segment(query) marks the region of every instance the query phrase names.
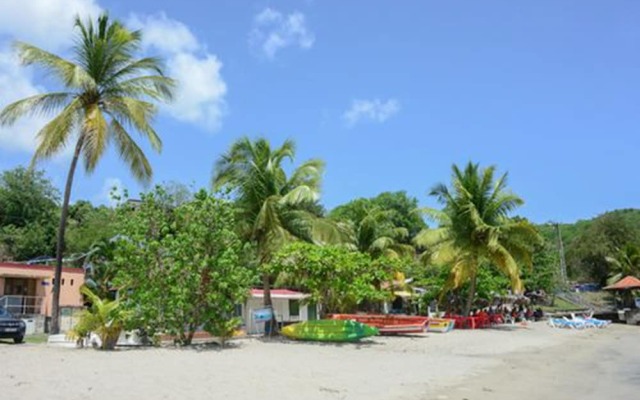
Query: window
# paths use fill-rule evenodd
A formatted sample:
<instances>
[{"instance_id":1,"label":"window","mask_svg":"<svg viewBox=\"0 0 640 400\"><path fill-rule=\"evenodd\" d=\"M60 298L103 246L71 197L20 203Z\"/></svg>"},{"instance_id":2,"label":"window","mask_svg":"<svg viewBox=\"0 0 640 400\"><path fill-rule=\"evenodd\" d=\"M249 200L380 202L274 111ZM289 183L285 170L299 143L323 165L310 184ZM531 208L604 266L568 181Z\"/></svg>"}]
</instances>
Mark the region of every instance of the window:
<instances>
[{"instance_id":1,"label":"window","mask_svg":"<svg viewBox=\"0 0 640 400\"><path fill-rule=\"evenodd\" d=\"M300 315L300 304L298 300L289 300L289 313L290 317L299 317Z\"/></svg>"},{"instance_id":2,"label":"window","mask_svg":"<svg viewBox=\"0 0 640 400\"><path fill-rule=\"evenodd\" d=\"M64 277L61 281L61 285L64 285L65 284L65 280Z\"/></svg>"},{"instance_id":3,"label":"window","mask_svg":"<svg viewBox=\"0 0 640 400\"><path fill-rule=\"evenodd\" d=\"M55 285L55 278L52 278L52 285Z\"/></svg>"},{"instance_id":4,"label":"window","mask_svg":"<svg viewBox=\"0 0 640 400\"><path fill-rule=\"evenodd\" d=\"M71 279L70 282L70 286L73 286L74 284L74 279Z\"/></svg>"}]
</instances>

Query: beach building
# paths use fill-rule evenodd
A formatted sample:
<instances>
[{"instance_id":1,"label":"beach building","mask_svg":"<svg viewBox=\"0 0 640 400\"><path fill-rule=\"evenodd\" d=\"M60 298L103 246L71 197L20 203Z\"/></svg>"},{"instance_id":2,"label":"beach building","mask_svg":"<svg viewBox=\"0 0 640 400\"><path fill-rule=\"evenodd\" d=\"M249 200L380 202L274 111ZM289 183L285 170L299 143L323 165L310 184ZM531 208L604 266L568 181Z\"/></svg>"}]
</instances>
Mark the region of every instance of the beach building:
<instances>
[{"instance_id":1,"label":"beach building","mask_svg":"<svg viewBox=\"0 0 640 400\"><path fill-rule=\"evenodd\" d=\"M31 265L8 262L0 263L0 306L16 316L24 319L28 325L27 329L35 332L44 330L45 321L51 314L52 297L55 267L47 265ZM80 268L62 268L60 302L62 321L65 315L71 315L75 310L82 309L83 303L79 289L84 282L84 270Z\"/></svg>"},{"instance_id":2,"label":"beach building","mask_svg":"<svg viewBox=\"0 0 640 400\"><path fill-rule=\"evenodd\" d=\"M286 289L271 289L271 296L276 319L281 326L298 322L318 319L319 309L317 305L304 302L310 295L303 293ZM252 289L250 296L243 305L238 305L237 314L242 317L244 324L244 328L248 334L257 334L264 333L264 322L256 322L254 316L254 312L263 309L264 293L262 289Z\"/></svg>"}]
</instances>

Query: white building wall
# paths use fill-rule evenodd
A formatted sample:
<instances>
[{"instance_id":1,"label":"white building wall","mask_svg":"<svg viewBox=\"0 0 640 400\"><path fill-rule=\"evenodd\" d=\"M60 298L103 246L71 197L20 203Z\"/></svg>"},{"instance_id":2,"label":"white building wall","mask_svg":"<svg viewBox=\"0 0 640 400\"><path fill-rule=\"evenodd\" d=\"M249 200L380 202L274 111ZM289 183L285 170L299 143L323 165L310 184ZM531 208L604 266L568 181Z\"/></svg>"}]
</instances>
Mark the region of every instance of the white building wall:
<instances>
[{"instance_id":1,"label":"white building wall","mask_svg":"<svg viewBox=\"0 0 640 400\"><path fill-rule=\"evenodd\" d=\"M299 316L291 316L289 312L289 299L273 298L272 300L277 322L293 323L308 320L308 305L300 304L300 309ZM247 300L242 310L245 329L248 334L258 334L264 332L264 322L254 322L252 317L254 309L255 310L264 308L263 302L263 298L253 297Z\"/></svg>"}]
</instances>

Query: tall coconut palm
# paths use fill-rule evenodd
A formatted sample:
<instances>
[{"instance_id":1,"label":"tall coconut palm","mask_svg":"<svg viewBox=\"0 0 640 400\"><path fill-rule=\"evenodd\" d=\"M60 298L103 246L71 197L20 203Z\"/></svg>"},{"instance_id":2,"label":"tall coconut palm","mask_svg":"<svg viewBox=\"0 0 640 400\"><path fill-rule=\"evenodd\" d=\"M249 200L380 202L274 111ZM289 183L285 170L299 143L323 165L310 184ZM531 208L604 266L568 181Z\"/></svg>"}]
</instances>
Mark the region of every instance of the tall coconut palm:
<instances>
[{"instance_id":1,"label":"tall coconut palm","mask_svg":"<svg viewBox=\"0 0 640 400\"><path fill-rule=\"evenodd\" d=\"M469 290L463 312L468 315L471 309L475 294L478 268L483 263L492 263L510 279L512 287L515 291L521 291L520 266L532 266L532 246L541 240L533 225L524 220L510 218L509 214L524 202L521 198L507 191L507 173L494 180L495 167L480 169L478 164L468 163L463 171L454 164L451 189L444 184L437 184L430 192L444 207L442 211L430 209L425 210L428 216L439 224L438 228L422 231L415 239L416 244L427 249L433 263L450 266L451 272L446 289L458 288L465 283L469 282Z\"/></svg>"},{"instance_id":2,"label":"tall coconut palm","mask_svg":"<svg viewBox=\"0 0 640 400\"><path fill-rule=\"evenodd\" d=\"M287 139L280 148L273 148L266 139L251 140L245 137L235 142L227 153L221 156L215 164L212 182L214 189L228 188L236 194L239 213L239 222L245 237L256 245L258 254L258 264L262 266L269 262L273 254L285 243L295 240L303 240L318 243L339 241L342 231L335 225L318 217L309 211L309 205L314 203L318 198L323 164L320 160L309 160L298 166L288 177L284 167L285 161L293 161L295 154L295 143ZM272 306L270 290L272 277L265 273L262 277L264 293L264 306Z\"/></svg>"},{"instance_id":3,"label":"tall coconut palm","mask_svg":"<svg viewBox=\"0 0 640 400\"><path fill-rule=\"evenodd\" d=\"M163 144L150 123L158 110L153 102L171 99L174 82L163 74L160 60L154 57L136 58L141 42L141 31L129 31L120 22L109 20L108 15L101 15L96 22L75 20L76 35L72 59L66 59L26 43L19 42L15 45L23 64L41 66L47 74L56 78L65 90L31 96L9 105L0 112L0 125L11 125L23 116L57 114L37 134L38 143L33 162L49 158L61 152L70 142L75 141L74 150L67 178L57 239L55 281L54 281L51 331L56 334L59 330L58 319L60 284L65 231L72 185L78 160L82 156L86 173L93 172L110 143L114 144L119 154L137 180L147 183L151 179L152 169L142 150L130 135L129 130L136 130L150 142L152 148L159 152Z\"/></svg>"}]
</instances>

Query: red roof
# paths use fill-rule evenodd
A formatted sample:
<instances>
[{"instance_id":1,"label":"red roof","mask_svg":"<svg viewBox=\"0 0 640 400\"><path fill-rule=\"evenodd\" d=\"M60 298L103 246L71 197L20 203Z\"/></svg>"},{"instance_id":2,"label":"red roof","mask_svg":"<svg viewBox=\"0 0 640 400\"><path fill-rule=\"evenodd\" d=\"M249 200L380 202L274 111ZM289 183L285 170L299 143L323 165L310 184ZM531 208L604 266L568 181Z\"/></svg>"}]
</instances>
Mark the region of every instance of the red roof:
<instances>
[{"instance_id":1,"label":"red roof","mask_svg":"<svg viewBox=\"0 0 640 400\"><path fill-rule=\"evenodd\" d=\"M55 266L45 265L32 265L24 264L13 262L0 262L0 269L5 268L19 269L28 270L51 271L55 270ZM77 273L84 274L84 270L81 268L77 268L63 267L63 272L68 273Z\"/></svg>"},{"instance_id":2,"label":"red roof","mask_svg":"<svg viewBox=\"0 0 640 400\"><path fill-rule=\"evenodd\" d=\"M287 289L273 289L270 291L272 297L291 298L300 298L308 296L304 293ZM251 297L263 297L265 292L261 289L251 289Z\"/></svg>"},{"instance_id":3,"label":"red roof","mask_svg":"<svg viewBox=\"0 0 640 400\"><path fill-rule=\"evenodd\" d=\"M614 284L609 286L605 287L604 290L621 290L636 289L640 289L640 279L636 278L632 276L627 276Z\"/></svg>"}]
</instances>

